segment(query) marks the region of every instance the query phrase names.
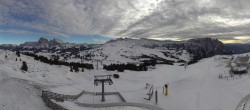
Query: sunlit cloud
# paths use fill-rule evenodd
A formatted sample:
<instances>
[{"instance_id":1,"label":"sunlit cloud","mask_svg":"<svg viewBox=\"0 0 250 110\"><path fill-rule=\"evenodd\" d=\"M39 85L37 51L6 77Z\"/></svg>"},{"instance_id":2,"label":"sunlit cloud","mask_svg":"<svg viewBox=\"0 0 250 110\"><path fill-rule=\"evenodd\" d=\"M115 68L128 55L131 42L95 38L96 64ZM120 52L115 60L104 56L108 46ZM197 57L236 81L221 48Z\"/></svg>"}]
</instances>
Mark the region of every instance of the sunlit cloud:
<instances>
[{"instance_id":1,"label":"sunlit cloud","mask_svg":"<svg viewBox=\"0 0 250 110\"><path fill-rule=\"evenodd\" d=\"M245 43L249 43L250 41L250 36L238 36L236 37L232 38L234 39L222 39L220 40L224 43L243 43L241 44Z\"/></svg>"},{"instance_id":2,"label":"sunlit cloud","mask_svg":"<svg viewBox=\"0 0 250 110\"><path fill-rule=\"evenodd\" d=\"M250 24L250 18L244 19L245 18L239 19L229 18L218 16L211 16L213 17L209 17L207 18L211 20L211 22L212 22L220 24L223 24L225 26L238 26L248 24Z\"/></svg>"},{"instance_id":3,"label":"sunlit cloud","mask_svg":"<svg viewBox=\"0 0 250 110\"><path fill-rule=\"evenodd\" d=\"M242 40L219 40L226 44L235 43L247 43Z\"/></svg>"},{"instance_id":4,"label":"sunlit cloud","mask_svg":"<svg viewBox=\"0 0 250 110\"><path fill-rule=\"evenodd\" d=\"M239 37L234 37L235 39L242 40L250 40L250 36L237 36Z\"/></svg>"}]
</instances>

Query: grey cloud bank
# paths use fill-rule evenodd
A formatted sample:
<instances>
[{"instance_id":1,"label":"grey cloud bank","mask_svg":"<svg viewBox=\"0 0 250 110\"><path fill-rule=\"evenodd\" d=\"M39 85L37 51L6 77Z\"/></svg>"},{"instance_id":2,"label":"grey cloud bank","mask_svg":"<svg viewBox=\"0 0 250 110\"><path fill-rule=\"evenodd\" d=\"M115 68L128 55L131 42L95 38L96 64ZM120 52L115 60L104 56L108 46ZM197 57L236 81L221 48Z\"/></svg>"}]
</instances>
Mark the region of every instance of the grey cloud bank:
<instances>
[{"instance_id":1,"label":"grey cloud bank","mask_svg":"<svg viewBox=\"0 0 250 110\"><path fill-rule=\"evenodd\" d=\"M250 31L249 33L250 25L250 0L0 0L0 32L6 30L6 29L24 31L30 31L29 29L35 30L53 35L56 35L64 37L69 37L73 35L86 35L97 34L116 38L121 37L144 38L167 39L182 40L192 38L208 37L217 38L226 41L233 41L246 43L250 41Z\"/></svg>"}]
</instances>

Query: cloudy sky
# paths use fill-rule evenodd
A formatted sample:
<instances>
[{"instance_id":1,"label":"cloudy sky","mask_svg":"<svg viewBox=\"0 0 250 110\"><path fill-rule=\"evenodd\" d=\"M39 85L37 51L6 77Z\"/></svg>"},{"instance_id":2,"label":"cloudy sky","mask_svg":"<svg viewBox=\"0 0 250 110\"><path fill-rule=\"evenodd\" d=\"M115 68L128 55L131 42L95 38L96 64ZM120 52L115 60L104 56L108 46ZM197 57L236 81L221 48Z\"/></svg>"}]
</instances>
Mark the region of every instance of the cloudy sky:
<instances>
[{"instance_id":1,"label":"cloudy sky","mask_svg":"<svg viewBox=\"0 0 250 110\"><path fill-rule=\"evenodd\" d=\"M0 43L20 43L29 40L36 40L42 36L50 39L55 38L59 38L66 41L79 43L83 42L92 43L101 43L114 38L126 37L135 38L147 38L163 40L184 40L192 38L199 38L206 37L217 38L225 43L250 43L250 0L0 0Z\"/></svg>"}]
</instances>

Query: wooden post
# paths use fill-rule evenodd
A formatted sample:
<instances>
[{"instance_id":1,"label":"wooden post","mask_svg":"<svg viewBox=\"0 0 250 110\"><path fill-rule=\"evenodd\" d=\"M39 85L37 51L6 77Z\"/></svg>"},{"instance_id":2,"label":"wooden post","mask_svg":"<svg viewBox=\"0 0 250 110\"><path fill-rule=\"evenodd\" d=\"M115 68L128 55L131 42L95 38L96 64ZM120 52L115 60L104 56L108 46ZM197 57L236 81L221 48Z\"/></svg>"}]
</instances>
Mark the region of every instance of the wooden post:
<instances>
[{"instance_id":1,"label":"wooden post","mask_svg":"<svg viewBox=\"0 0 250 110\"><path fill-rule=\"evenodd\" d=\"M169 95L168 94L168 84L165 84L165 96Z\"/></svg>"},{"instance_id":2,"label":"wooden post","mask_svg":"<svg viewBox=\"0 0 250 110\"><path fill-rule=\"evenodd\" d=\"M155 94L155 101L157 105L158 102L158 93L156 89Z\"/></svg>"},{"instance_id":3,"label":"wooden post","mask_svg":"<svg viewBox=\"0 0 250 110\"><path fill-rule=\"evenodd\" d=\"M185 62L184 65L185 70L186 70L188 66L188 62Z\"/></svg>"},{"instance_id":4,"label":"wooden post","mask_svg":"<svg viewBox=\"0 0 250 110\"><path fill-rule=\"evenodd\" d=\"M44 91L42 89L42 98L44 98Z\"/></svg>"}]
</instances>

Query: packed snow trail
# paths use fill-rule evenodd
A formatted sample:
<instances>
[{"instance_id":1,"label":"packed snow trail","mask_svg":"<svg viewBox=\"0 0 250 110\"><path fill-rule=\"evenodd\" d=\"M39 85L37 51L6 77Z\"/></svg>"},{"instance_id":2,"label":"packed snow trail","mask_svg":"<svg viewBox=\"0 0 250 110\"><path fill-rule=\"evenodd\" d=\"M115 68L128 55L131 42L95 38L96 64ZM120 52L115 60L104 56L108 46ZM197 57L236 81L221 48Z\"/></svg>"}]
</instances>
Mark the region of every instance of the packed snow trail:
<instances>
[{"instance_id":1,"label":"packed snow trail","mask_svg":"<svg viewBox=\"0 0 250 110\"><path fill-rule=\"evenodd\" d=\"M250 99L250 94L249 94L246 96L240 101L235 109L236 110L245 110L242 108L245 108L245 104L249 103L248 102L248 99Z\"/></svg>"},{"instance_id":2,"label":"packed snow trail","mask_svg":"<svg viewBox=\"0 0 250 110\"><path fill-rule=\"evenodd\" d=\"M198 84L196 90L196 98L195 100L196 110L212 110L210 109L222 110L223 107L219 104L222 103L223 103L211 97L214 97L214 95L219 97L221 93L222 94L224 94L220 91L225 91L223 87L217 86L217 83L220 83L220 81L217 76L218 72L219 71L214 71L214 58L207 58L209 59L204 59L197 63L192 65L190 65L189 71L188 69L187 74L193 74L189 72L194 72L195 74L195 76L191 75L191 76L199 78L197 81ZM212 104L215 106L212 109L211 107L206 105L209 105ZM202 67L201 64L200 64L202 61Z\"/></svg>"},{"instance_id":3,"label":"packed snow trail","mask_svg":"<svg viewBox=\"0 0 250 110\"><path fill-rule=\"evenodd\" d=\"M206 82L206 79L210 72L211 64L212 63L211 60L208 60L204 63L207 63L205 64L209 66L208 67L203 69L204 68L198 68L202 71L199 72L203 72L202 70L207 70L205 71L204 71L205 73L201 79L201 80L198 91L197 92L196 98L197 110L198 110L202 109L200 107L201 103L200 105L201 101L201 91L203 90L203 86Z\"/></svg>"}]
</instances>

